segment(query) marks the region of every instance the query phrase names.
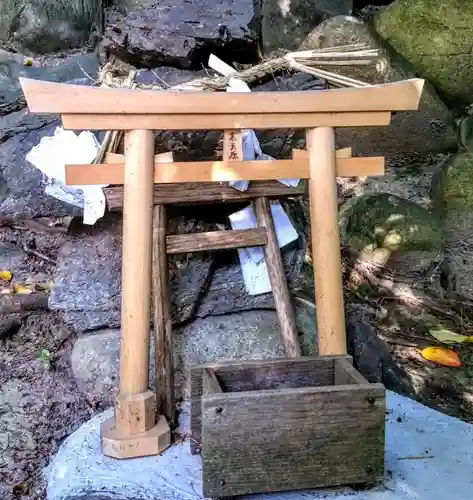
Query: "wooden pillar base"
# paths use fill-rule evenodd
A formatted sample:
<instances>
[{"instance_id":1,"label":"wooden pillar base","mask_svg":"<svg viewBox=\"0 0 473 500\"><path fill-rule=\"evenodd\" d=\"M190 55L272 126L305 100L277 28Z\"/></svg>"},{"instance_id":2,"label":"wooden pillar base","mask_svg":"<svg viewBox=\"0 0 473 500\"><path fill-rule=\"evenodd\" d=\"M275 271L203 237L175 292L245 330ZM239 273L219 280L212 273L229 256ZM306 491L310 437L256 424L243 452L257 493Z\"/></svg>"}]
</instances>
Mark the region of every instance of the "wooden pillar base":
<instances>
[{"instance_id":1,"label":"wooden pillar base","mask_svg":"<svg viewBox=\"0 0 473 500\"><path fill-rule=\"evenodd\" d=\"M156 424L155 406L156 398L152 390L136 394L119 394L116 400L115 411L115 418L109 419L102 424L101 431L102 450L105 455L121 459L155 455L159 454L171 445L170 428L165 417L161 415Z\"/></svg>"},{"instance_id":2,"label":"wooden pillar base","mask_svg":"<svg viewBox=\"0 0 473 500\"><path fill-rule=\"evenodd\" d=\"M117 429L113 418L104 421L101 426L101 432L102 450L105 455L113 458L122 459L133 458L157 455L161 453L171 445L171 440L170 429L165 416L160 416L157 424L146 432L134 435L127 434Z\"/></svg>"}]
</instances>

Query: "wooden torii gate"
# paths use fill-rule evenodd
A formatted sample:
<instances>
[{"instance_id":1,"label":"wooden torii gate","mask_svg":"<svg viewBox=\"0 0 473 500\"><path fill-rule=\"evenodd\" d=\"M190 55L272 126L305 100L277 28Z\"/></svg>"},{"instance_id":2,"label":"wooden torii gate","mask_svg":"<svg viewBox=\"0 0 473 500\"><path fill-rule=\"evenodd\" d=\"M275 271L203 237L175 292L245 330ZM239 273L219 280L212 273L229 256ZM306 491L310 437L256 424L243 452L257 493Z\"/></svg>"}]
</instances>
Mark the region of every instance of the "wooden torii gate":
<instances>
[{"instance_id":1,"label":"wooden torii gate","mask_svg":"<svg viewBox=\"0 0 473 500\"><path fill-rule=\"evenodd\" d=\"M390 124L391 112L417 109L425 80L416 79L368 87L319 91L252 93L174 92L95 88L22 79L21 83L30 111L43 114L61 114L64 128L75 130L125 130L125 164L73 165L66 167L66 182L70 185L105 184L124 184L120 393L116 397L115 418L102 426L103 453L119 458L158 454L170 445L170 432L166 418L155 415L155 395L149 388L149 341L151 292L153 183L164 184L300 178L309 180L311 235L316 291L319 355L342 355L347 353L345 328L336 188L336 176L380 175L383 171L384 158L336 158L334 135L334 127L383 126ZM263 161L216 161L154 163L154 130L228 130L270 128L307 128L307 153L300 153L287 160Z\"/></svg>"}]
</instances>

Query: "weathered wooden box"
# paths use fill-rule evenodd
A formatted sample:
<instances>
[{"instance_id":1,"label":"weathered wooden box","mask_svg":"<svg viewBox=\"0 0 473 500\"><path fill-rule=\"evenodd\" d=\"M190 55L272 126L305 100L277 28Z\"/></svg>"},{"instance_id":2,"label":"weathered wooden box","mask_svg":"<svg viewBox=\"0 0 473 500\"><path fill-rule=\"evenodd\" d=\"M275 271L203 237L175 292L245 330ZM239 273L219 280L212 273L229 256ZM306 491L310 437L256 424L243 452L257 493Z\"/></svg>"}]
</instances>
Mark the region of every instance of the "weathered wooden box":
<instances>
[{"instance_id":1,"label":"weathered wooden box","mask_svg":"<svg viewBox=\"0 0 473 500\"><path fill-rule=\"evenodd\" d=\"M192 369L192 452L203 454L203 487L205 497L222 497L265 492L306 489L377 482L384 474L385 394L384 385L368 383L353 366L350 356L325 356L265 361L229 362L199 366Z\"/></svg>"}]
</instances>

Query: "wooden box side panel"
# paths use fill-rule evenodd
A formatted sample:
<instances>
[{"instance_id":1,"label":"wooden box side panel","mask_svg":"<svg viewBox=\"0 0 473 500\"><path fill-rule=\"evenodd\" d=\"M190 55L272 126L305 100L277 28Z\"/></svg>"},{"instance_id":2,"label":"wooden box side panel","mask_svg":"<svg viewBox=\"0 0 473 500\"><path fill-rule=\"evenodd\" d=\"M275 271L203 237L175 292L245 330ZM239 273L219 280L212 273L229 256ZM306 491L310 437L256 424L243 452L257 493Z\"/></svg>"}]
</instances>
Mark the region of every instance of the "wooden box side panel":
<instances>
[{"instance_id":1,"label":"wooden box side panel","mask_svg":"<svg viewBox=\"0 0 473 500\"><path fill-rule=\"evenodd\" d=\"M371 483L383 477L384 469L385 395L384 387L378 383L367 386L356 385L325 388L297 389L210 395L202 397L202 441L204 496L209 497L221 497L266 492L305 489L362 483Z\"/></svg>"},{"instance_id":2,"label":"wooden box side panel","mask_svg":"<svg viewBox=\"0 0 473 500\"><path fill-rule=\"evenodd\" d=\"M213 370L224 392L239 392L243 391L305 387L316 386L330 386L334 384L334 359L344 359L351 363L353 359L349 356L322 356L320 357L308 357L259 361L229 361L198 366L191 369L191 452L194 454L199 452L201 439L201 397L203 393L202 382L202 375L204 368Z\"/></svg>"}]
</instances>

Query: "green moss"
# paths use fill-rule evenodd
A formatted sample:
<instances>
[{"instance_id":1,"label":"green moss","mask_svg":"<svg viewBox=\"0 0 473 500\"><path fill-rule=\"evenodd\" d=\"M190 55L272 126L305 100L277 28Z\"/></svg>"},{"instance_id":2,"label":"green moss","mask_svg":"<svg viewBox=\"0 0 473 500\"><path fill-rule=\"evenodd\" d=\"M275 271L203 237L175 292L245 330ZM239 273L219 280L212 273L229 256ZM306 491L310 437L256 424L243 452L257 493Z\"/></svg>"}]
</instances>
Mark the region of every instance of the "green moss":
<instances>
[{"instance_id":1,"label":"green moss","mask_svg":"<svg viewBox=\"0 0 473 500\"><path fill-rule=\"evenodd\" d=\"M444 205L447 210L454 210L462 212L469 212L473 210L473 154L469 153L465 153L457 156L448 169L445 180L444 193Z\"/></svg>"},{"instance_id":2,"label":"green moss","mask_svg":"<svg viewBox=\"0 0 473 500\"><path fill-rule=\"evenodd\" d=\"M344 228L346 243L352 248L359 251L369 249L383 248L390 251L405 250L403 251L418 250L436 251L443 247L443 232L439 221L429 212L415 203L397 196L386 194L373 194L361 198L352 206L341 214L341 222Z\"/></svg>"},{"instance_id":3,"label":"green moss","mask_svg":"<svg viewBox=\"0 0 473 500\"><path fill-rule=\"evenodd\" d=\"M473 35L473 3L455 0L397 0L379 13L375 20L375 26L380 35L413 64L420 75L430 80L442 96L451 104L469 103L473 94L473 65L471 65L471 54Z\"/></svg>"}]
</instances>

